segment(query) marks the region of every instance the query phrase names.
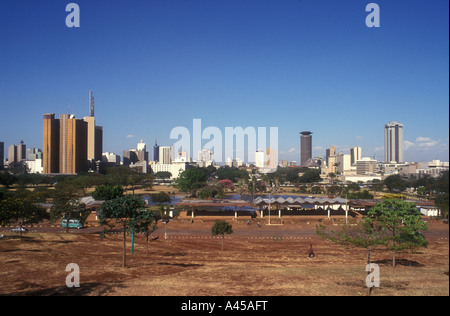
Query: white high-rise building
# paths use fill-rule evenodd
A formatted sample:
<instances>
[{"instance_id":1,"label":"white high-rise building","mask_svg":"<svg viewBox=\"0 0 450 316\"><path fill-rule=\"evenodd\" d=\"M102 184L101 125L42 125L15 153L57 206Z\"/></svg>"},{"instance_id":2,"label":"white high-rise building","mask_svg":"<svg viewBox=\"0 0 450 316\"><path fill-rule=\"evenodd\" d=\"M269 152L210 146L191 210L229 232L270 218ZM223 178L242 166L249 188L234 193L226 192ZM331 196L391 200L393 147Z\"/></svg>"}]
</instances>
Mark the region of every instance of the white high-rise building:
<instances>
[{"instance_id":1,"label":"white high-rise building","mask_svg":"<svg viewBox=\"0 0 450 316\"><path fill-rule=\"evenodd\" d=\"M404 162L404 153L403 130L403 124L399 123L395 121L393 121L385 125L385 162L394 162L399 163Z\"/></svg>"},{"instance_id":2,"label":"white high-rise building","mask_svg":"<svg viewBox=\"0 0 450 316\"><path fill-rule=\"evenodd\" d=\"M362 151L361 147L352 147L354 148L350 148L351 163L352 167L354 165L356 165L356 161L361 160L362 156Z\"/></svg>"},{"instance_id":3,"label":"white high-rise building","mask_svg":"<svg viewBox=\"0 0 450 316\"><path fill-rule=\"evenodd\" d=\"M164 164L171 164L171 147L167 146L159 146L159 163Z\"/></svg>"},{"instance_id":4,"label":"white high-rise building","mask_svg":"<svg viewBox=\"0 0 450 316\"><path fill-rule=\"evenodd\" d=\"M261 150L257 150L255 154L255 166L258 168L264 168L265 164L265 152Z\"/></svg>"}]
</instances>

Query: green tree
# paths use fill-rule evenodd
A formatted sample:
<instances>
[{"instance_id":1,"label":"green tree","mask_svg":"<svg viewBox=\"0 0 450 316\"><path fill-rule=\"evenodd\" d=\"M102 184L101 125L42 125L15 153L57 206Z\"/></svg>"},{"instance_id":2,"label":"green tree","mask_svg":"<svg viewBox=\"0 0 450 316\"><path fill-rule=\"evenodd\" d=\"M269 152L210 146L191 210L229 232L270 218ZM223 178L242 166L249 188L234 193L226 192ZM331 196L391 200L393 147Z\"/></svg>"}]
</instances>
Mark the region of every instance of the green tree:
<instances>
[{"instance_id":1,"label":"green tree","mask_svg":"<svg viewBox=\"0 0 450 316\"><path fill-rule=\"evenodd\" d=\"M150 188L152 187L155 176L151 174L144 173L140 173L133 169L128 167L122 166L124 167L112 167L107 169L107 178L106 183L112 185L120 185L127 189L129 187L132 191L133 195L135 195L135 189L139 186Z\"/></svg>"},{"instance_id":2,"label":"green tree","mask_svg":"<svg viewBox=\"0 0 450 316\"><path fill-rule=\"evenodd\" d=\"M44 219L48 219L49 218L48 214L45 209L39 206L32 200L31 196L26 197L22 197L10 196L0 202L0 224L4 225L11 222L19 222L19 226L21 227L25 224L34 224L38 223ZM23 232L20 232L21 237Z\"/></svg>"},{"instance_id":3,"label":"green tree","mask_svg":"<svg viewBox=\"0 0 450 316\"><path fill-rule=\"evenodd\" d=\"M299 182L302 183L308 183L319 182L323 179L320 176L321 171L318 169L309 169L299 178Z\"/></svg>"},{"instance_id":4,"label":"green tree","mask_svg":"<svg viewBox=\"0 0 450 316\"><path fill-rule=\"evenodd\" d=\"M343 225L340 230L329 230L324 225L316 226L316 233L323 238L337 244L347 247L352 247L365 249L367 252L367 264L371 264L371 251L375 249L377 246L386 245L389 240L388 235L378 226L362 221L355 226L353 225ZM372 292L370 287L368 290L368 296Z\"/></svg>"},{"instance_id":5,"label":"green tree","mask_svg":"<svg viewBox=\"0 0 450 316\"><path fill-rule=\"evenodd\" d=\"M408 182L404 180L401 175L390 175L392 176L388 176L384 181L384 184L390 192L401 192L405 191L408 186Z\"/></svg>"},{"instance_id":6,"label":"green tree","mask_svg":"<svg viewBox=\"0 0 450 316\"><path fill-rule=\"evenodd\" d=\"M66 232L70 231L69 230L69 220L74 218L81 219L85 214L85 205L79 201L85 195L85 191L83 187L79 182L72 178L58 183L55 187L54 197L52 206L50 210L51 218L55 220L60 218L61 216L67 220L66 228Z\"/></svg>"},{"instance_id":7,"label":"green tree","mask_svg":"<svg viewBox=\"0 0 450 316\"><path fill-rule=\"evenodd\" d=\"M155 194L152 194L151 196L152 202L155 203L169 203L171 202L171 198L169 194L163 191L160 192Z\"/></svg>"},{"instance_id":8,"label":"green tree","mask_svg":"<svg viewBox=\"0 0 450 316\"><path fill-rule=\"evenodd\" d=\"M184 192L188 192L192 194L197 190L204 187L210 175L209 171L205 168L190 168L183 171L176 182L176 186L180 191Z\"/></svg>"},{"instance_id":9,"label":"green tree","mask_svg":"<svg viewBox=\"0 0 450 316\"><path fill-rule=\"evenodd\" d=\"M425 238L422 234L422 231L427 230L427 223L422 220L420 212L417 209L415 204L401 200L384 200L384 201L376 204L369 211L365 219L366 223L373 226L379 226L383 230L389 233L389 247L393 252L393 265L395 268L396 260L396 252L400 250L410 249L414 249L427 246L427 242Z\"/></svg>"},{"instance_id":10,"label":"green tree","mask_svg":"<svg viewBox=\"0 0 450 316\"><path fill-rule=\"evenodd\" d=\"M92 197L96 200L102 201L111 200L117 197L123 196L124 195L124 191L121 185L111 186L113 185L101 185L96 187L94 192L92 193Z\"/></svg>"},{"instance_id":11,"label":"green tree","mask_svg":"<svg viewBox=\"0 0 450 316\"><path fill-rule=\"evenodd\" d=\"M121 226L123 230L123 267L126 267L126 234L131 232L141 226L144 222L148 222L149 215L148 211L144 209L145 202L142 198L126 195L104 202L101 207L99 214L99 221L102 226L107 226L111 230L117 225ZM105 228L102 234L103 237L108 230Z\"/></svg>"},{"instance_id":12,"label":"green tree","mask_svg":"<svg viewBox=\"0 0 450 316\"><path fill-rule=\"evenodd\" d=\"M149 237L151 233L155 231L157 228L156 222L153 211L147 210L143 210L140 214L140 215L137 222L133 224L135 229L134 232L139 233L143 233L146 239L146 254L148 254Z\"/></svg>"},{"instance_id":13,"label":"green tree","mask_svg":"<svg viewBox=\"0 0 450 316\"><path fill-rule=\"evenodd\" d=\"M232 225L225 221L216 221L213 227L212 228L212 234L213 236L222 235L222 249L223 251L224 243L224 235L227 234L233 234Z\"/></svg>"}]
</instances>

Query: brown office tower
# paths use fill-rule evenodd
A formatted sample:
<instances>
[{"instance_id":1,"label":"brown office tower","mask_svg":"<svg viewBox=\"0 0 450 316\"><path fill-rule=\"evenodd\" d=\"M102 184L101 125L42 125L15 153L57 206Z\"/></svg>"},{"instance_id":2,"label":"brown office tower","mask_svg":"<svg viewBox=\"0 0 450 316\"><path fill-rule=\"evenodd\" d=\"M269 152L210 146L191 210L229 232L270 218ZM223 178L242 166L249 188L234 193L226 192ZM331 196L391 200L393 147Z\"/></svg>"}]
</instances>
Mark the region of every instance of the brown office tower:
<instances>
[{"instance_id":1,"label":"brown office tower","mask_svg":"<svg viewBox=\"0 0 450 316\"><path fill-rule=\"evenodd\" d=\"M87 123L83 120L75 119L74 115L62 114L60 117L60 134L59 157L59 173L68 174L75 174L88 171L87 156Z\"/></svg>"},{"instance_id":2,"label":"brown office tower","mask_svg":"<svg viewBox=\"0 0 450 316\"><path fill-rule=\"evenodd\" d=\"M55 119L55 114L51 113L47 113L43 115L43 173L46 174L55 173L59 173L59 162L60 128L59 119Z\"/></svg>"}]
</instances>

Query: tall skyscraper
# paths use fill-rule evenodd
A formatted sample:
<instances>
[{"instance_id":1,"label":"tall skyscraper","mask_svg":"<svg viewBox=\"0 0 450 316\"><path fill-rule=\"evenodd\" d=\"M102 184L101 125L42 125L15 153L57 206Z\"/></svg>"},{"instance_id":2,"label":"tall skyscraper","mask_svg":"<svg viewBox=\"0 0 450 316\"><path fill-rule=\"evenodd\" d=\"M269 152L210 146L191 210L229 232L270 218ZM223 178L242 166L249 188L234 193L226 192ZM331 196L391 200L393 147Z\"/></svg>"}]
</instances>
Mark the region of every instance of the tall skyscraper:
<instances>
[{"instance_id":1,"label":"tall skyscraper","mask_svg":"<svg viewBox=\"0 0 450 316\"><path fill-rule=\"evenodd\" d=\"M394 162L399 163L404 162L404 155L403 128L403 124L393 121L387 124L386 124L384 129L385 135L385 162Z\"/></svg>"},{"instance_id":2,"label":"tall skyscraper","mask_svg":"<svg viewBox=\"0 0 450 316\"><path fill-rule=\"evenodd\" d=\"M166 164L171 164L171 147L167 146L159 146L159 163Z\"/></svg>"},{"instance_id":3,"label":"tall skyscraper","mask_svg":"<svg viewBox=\"0 0 450 316\"><path fill-rule=\"evenodd\" d=\"M60 136L59 159L59 172L65 174L76 174L76 173L88 171L87 148L88 123L85 121L80 119L76 119L74 115L66 114L62 114L60 117Z\"/></svg>"},{"instance_id":4,"label":"tall skyscraper","mask_svg":"<svg viewBox=\"0 0 450 316\"><path fill-rule=\"evenodd\" d=\"M59 173L59 150L60 134L59 119L55 119L55 113L46 113L43 117L43 173L46 174L55 173Z\"/></svg>"},{"instance_id":5,"label":"tall skyscraper","mask_svg":"<svg viewBox=\"0 0 450 316\"><path fill-rule=\"evenodd\" d=\"M352 147L354 148L350 148L351 164L352 165L356 165L356 161L361 160L362 154L362 152L361 147Z\"/></svg>"},{"instance_id":6,"label":"tall skyscraper","mask_svg":"<svg viewBox=\"0 0 450 316\"><path fill-rule=\"evenodd\" d=\"M90 91L89 110L90 116L87 116L82 119L76 119L74 115L70 114L62 114L59 119L55 119L55 113L45 113L43 117L43 149L42 153L43 159L43 174L55 173L74 174L87 171L90 169L97 170L96 162L102 160L103 142L103 128L96 125L94 114L94 101L91 89Z\"/></svg>"},{"instance_id":7,"label":"tall skyscraper","mask_svg":"<svg viewBox=\"0 0 450 316\"><path fill-rule=\"evenodd\" d=\"M8 147L8 164L17 163L21 163L21 162L26 160L26 146L22 140L19 145L15 145L13 144Z\"/></svg>"},{"instance_id":8,"label":"tall skyscraper","mask_svg":"<svg viewBox=\"0 0 450 316\"><path fill-rule=\"evenodd\" d=\"M149 161L148 157L148 153L146 150L146 144L145 144L142 139L137 145L137 151L138 161L141 162L147 162Z\"/></svg>"},{"instance_id":9,"label":"tall skyscraper","mask_svg":"<svg viewBox=\"0 0 450 316\"><path fill-rule=\"evenodd\" d=\"M301 166L305 165L308 161L308 160L312 159L312 132L308 131L302 131L301 133L300 131L301 137L300 147L301 149L300 158L300 162Z\"/></svg>"},{"instance_id":10,"label":"tall skyscraper","mask_svg":"<svg viewBox=\"0 0 450 316\"><path fill-rule=\"evenodd\" d=\"M155 144L153 148L153 161L158 162L159 162L159 147L156 140L155 139Z\"/></svg>"}]
</instances>

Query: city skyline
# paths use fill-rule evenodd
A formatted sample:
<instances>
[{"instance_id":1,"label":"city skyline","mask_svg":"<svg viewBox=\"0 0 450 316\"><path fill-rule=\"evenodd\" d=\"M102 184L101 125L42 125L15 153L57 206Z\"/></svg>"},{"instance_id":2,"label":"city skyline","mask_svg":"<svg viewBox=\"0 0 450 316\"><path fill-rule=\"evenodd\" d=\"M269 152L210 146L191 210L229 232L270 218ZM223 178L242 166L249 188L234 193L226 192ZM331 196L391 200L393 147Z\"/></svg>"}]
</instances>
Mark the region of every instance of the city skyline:
<instances>
[{"instance_id":1,"label":"city skyline","mask_svg":"<svg viewBox=\"0 0 450 316\"><path fill-rule=\"evenodd\" d=\"M343 2L329 1L261 1L256 5L250 1L159 1L134 4L118 1L106 6L86 1L77 1L81 10L81 28L69 29L64 24L66 3L43 2L37 5L30 1L16 2L7 0L0 15L1 24L0 35L5 48L0 51L2 70L0 89L0 140L6 148L23 140L30 147L42 148L42 113L64 114L69 110L79 118L89 115L89 90L95 93L96 120L104 129L103 151L120 153L134 146L141 139L151 145L156 138L161 145L170 146L175 142L169 138L171 129L178 125L191 128L193 119L200 118L205 126L216 126L222 130L228 126L279 127L279 159L300 162L299 130L313 131L312 156L325 156L325 150L335 144L337 152L347 153L352 147L362 147L362 157L376 157L381 161L384 156L384 125L392 121L404 123L404 161L449 160L448 147L448 1L377 1L381 9L381 28L368 28L365 24L365 1L352 1Z\"/></svg>"}]
</instances>

